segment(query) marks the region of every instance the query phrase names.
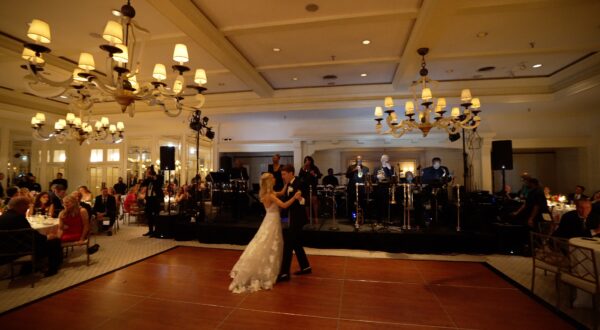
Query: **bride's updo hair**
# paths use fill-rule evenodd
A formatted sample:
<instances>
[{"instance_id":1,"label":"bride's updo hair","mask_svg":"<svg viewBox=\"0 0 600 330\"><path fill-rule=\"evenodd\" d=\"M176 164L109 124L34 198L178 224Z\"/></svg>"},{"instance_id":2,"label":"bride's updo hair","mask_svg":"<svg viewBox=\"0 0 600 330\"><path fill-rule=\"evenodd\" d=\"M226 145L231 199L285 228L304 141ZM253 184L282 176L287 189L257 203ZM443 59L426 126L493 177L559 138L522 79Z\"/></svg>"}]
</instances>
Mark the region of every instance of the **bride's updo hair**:
<instances>
[{"instance_id":1,"label":"bride's updo hair","mask_svg":"<svg viewBox=\"0 0 600 330\"><path fill-rule=\"evenodd\" d=\"M273 193L274 178L272 174L267 172L262 174L260 180L260 186L259 197L261 201L264 201L265 197Z\"/></svg>"}]
</instances>

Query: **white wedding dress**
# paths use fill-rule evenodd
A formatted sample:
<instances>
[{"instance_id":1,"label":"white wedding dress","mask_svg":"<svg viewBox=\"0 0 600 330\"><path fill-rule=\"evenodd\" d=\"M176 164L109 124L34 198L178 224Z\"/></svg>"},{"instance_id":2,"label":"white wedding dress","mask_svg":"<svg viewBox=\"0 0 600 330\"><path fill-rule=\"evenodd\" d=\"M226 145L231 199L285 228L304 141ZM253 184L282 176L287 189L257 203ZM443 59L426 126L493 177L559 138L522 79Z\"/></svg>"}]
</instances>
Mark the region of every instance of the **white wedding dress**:
<instances>
[{"instance_id":1,"label":"white wedding dress","mask_svg":"<svg viewBox=\"0 0 600 330\"><path fill-rule=\"evenodd\" d=\"M230 273L232 281L228 289L235 293L252 292L264 289L271 289L275 283L280 270L283 253L283 237L282 233L279 207L274 203L273 202L266 210L266 214L256 234L246 248L239 259L234 266Z\"/></svg>"}]
</instances>

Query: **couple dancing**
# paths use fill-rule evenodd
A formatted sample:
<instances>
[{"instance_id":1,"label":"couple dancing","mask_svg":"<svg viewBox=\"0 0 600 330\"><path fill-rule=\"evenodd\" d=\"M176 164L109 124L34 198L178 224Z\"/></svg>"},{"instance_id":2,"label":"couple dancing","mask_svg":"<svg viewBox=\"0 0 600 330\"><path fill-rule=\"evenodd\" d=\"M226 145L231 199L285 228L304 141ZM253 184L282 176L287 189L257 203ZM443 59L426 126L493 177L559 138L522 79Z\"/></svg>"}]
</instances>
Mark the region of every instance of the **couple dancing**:
<instances>
[{"instance_id":1,"label":"couple dancing","mask_svg":"<svg viewBox=\"0 0 600 330\"><path fill-rule=\"evenodd\" d=\"M300 180L293 175L295 171L293 165L285 165L281 171L283 180L286 184L282 191L277 192L273 190L275 179L271 173L265 173L261 176L259 197L266 210L266 214L261 225L253 239L248 245L231 271L230 275L233 280L228 289L234 293L251 292L263 289L271 289L276 282L290 280L290 271L292 256L294 250L301 269L294 275L310 274L312 271L301 243L301 234L302 228L307 221ZM283 231L280 216L280 209L288 209L289 228Z\"/></svg>"}]
</instances>

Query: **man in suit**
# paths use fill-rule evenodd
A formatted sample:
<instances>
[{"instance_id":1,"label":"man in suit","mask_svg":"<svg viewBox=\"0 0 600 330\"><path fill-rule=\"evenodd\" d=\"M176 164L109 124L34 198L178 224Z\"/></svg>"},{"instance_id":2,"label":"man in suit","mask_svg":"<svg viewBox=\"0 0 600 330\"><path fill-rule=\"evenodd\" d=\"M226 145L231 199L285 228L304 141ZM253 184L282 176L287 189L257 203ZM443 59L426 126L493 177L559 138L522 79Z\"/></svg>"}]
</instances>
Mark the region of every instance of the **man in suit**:
<instances>
[{"instance_id":1,"label":"man in suit","mask_svg":"<svg viewBox=\"0 0 600 330\"><path fill-rule=\"evenodd\" d=\"M591 237L600 235L600 215L591 212L592 208L591 202L587 200L579 200L576 206L576 210L565 213L560 220L559 226L553 234L553 236L564 238L583 237Z\"/></svg>"},{"instance_id":2,"label":"man in suit","mask_svg":"<svg viewBox=\"0 0 600 330\"><path fill-rule=\"evenodd\" d=\"M292 251L294 251L301 269L293 274L297 275L310 274L312 270L303 247L301 238L303 226L307 223L307 217L305 209L305 200L306 196L302 195L302 199L294 202L288 209L289 228L284 229L284 243L283 258L279 275L277 281L288 281L290 278L290 270L292 258ZM304 191L300 180L294 176L295 170L292 165L285 165L282 169L282 177L286 185L283 190L277 193L284 202L294 197L295 193Z\"/></svg>"},{"instance_id":3,"label":"man in suit","mask_svg":"<svg viewBox=\"0 0 600 330\"><path fill-rule=\"evenodd\" d=\"M142 235L145 236L151 236L154 234L156 219L159 215L162 204L164 200L164 194L162 190L163 177L157 175L153 166L150 166L146 173L146 177L141 186L147 188L145 202L145 213L148 223L148 232Z\"/></svg>"},{"instance_id":4,"label":"man in suit","mask_svg":"<svg viewBox=\"0 0 600 330\"><path fill-rule=\"evenodd\" d=\"M117 210L116 205L116 201L114 196L108 194L108 187L103 187L100 195L95 198L94 206L92 212L96 215L96 219L102 226L103 231L106 231L107 235L109 236L113 235L111 229L114 224L116 218ZM104 221L108 221L109 223L107 226Z\"/></svg>"},{"instance_id":5,"label":"man in suit","mask_svg":"<svg viewBox=\"0 0 600 330\"><path fill-rule=\"evenodd\" d=\"M63 186L65 190L68 188L68 182L67 180L63 178L63 173L61 173L59 172L54 180L51 182L50 187L54 186L55 185L59 185Z\"/></svg>"},{"instance_id":6,"label":"man in suit","mask_svg":"<svg viewBox=\"0 0 600 330\"><path fill-rule=\"evenodd\" d=\"M346 174L346 178L348 179L347 190L347 196L348 218L351 221L355 221L354 216L358 217L358 214L355 214L357 203L360 203L360 208L364 211L366 207L365 189L359 187L359 197L357 202L356 195L356 184L365 184L369 173L369 168L363 165L362 158L359 154L355 160L354 164L350 165L347 169Z\"/></svg>"},{"instance_id":7,"label":"man in suit","mask_svg":"<svg viewBox=\"0 0 600 330\"><path fill-rule=\"evenodd\" d=\"M53 211L51 217L56 218L58 218L59 213L64 209L63 200L66 194L66 187L60 184L56 184L52 186L52 192L51 196L52 200L52 209Z\"/></svg>"},{"instance_id":8,"label":"man in suit","mask_svg":"<svg viewBox=\"0 0 600 330\"><path fill-rule=\"evenodd\" d=\"M62 262L62 251L60 239L52 234L46 236L35 231L35 252L36 258L48 257L48 269L45 273L46 277L55 275L58 271L59 267ZM33 230L26 218L26 213L29 207L30 200L26 197L19 196L12 198L8 204L8 210L0 216L0 230L6 230L29 229ZM0 260L0 264L6 262L11 260Z\"/></svg>"},{"instance_id":9,"label":"man in suit","mask_svg":"<svg viewBox=\"0 0 600 330\"><path fill-rule=\"evenodd\" d=\"M568 200L573 203L574 203L580 200L587 200L588 198L588 196L584 194L585 188L585 187L581 185L577 185L575 189L575 192L568 195Z\"/></svg>"}]
</instances>

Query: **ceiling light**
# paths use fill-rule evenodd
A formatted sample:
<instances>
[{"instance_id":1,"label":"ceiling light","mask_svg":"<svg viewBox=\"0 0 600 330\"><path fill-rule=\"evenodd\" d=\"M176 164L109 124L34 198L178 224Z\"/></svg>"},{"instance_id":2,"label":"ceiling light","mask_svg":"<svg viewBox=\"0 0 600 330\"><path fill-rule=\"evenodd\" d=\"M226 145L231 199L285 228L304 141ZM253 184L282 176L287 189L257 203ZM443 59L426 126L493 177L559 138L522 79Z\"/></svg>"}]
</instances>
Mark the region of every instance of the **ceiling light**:
<instances>
[{"instance_id":1,"label":"ceiling light","mask_svg":"<svg viewBox=\"0 0 600 330\"><path fill-rule=\"evenodd\" d=\"M362 44L364 45L368 45L372 42L370 40L366 39L362 41Z\"/></svg>"},{"instance_id":2,"label":"ceiling light","mask_svg":"<svg viewBox=\"0 0 600 330\"><path fill-rule=\"evenodd\" d=\"M297 81L298 79L298 77L293 77L292 79L293 81Z\"/></svg>"},{"instance_id":3,"label":"ceiling light","mask_svg":"<svg viewBox=\"0 0 600 330\"><path fill-rule=\"evenodd\" d=\"M185 44L176 44L172 57L175 64L170 66L177 74L176 83L167 88L164 80L168 79L165 65L161 64L156 65L152 75L152 81L140 81L138 87L134 87L130 79L137 74L137 66L143 67L140 53L134 54L133 50L139 45L140 40L136 38L137 30L144 30L131 20L135 17L135 10L128 1L119 11L112 9L113 15L119 14L123 19L108 20L101 35L103 42L100 48L106 52L104 60L109 61L112 71L107 72L106 76L98 75L93 71L97 68L92 51L79 54L78 71L73 73L72 77L63 81L55 81L44 77L41 64L43 64L42 54L51 52L50 48L45 46L51 42L50 27L48 23L35 19L30 23L27 35L33 42L24 44L25 50L21 56L27 61L27 68L35 79L37 83L62 88L60 95L70 95L71 105L83 110L89 110L94 104L111 100L119 104L122 112L128 111L130 116L134 117L136 101L145 103L149 105L161 107L166 115L174 117L179 115L187 106L183 104L184 97L193 96L186 92L191 88L196 89L196 95L205 89L201 84L206 82L206 74L194 78L201 83L191 85L187 85L183 74L192 69L183 64L191 61Z\"/></svg>"},{"instance_id":4,"label":"ceiling light","mask_svg":"<svg viewBox=\"0 0 600 330\"><path fill-rule=\"evenodd\" d=\"M112 9L111 12L114 16L119 17L123 16L122 15L122 14L119 10L115 9Z\"/></svg>"},{"instance_id":5,"label":"ceiling light","mask_svg":"<svg viewBox=\"0 0 600 330\"><path fill-rule=\"evenodd\" d=\"M487 34L489 33L485 32L481 31L483 32L479 32L475 35L479 38L483 38L489 35Z\"/></svg>"},{"instance_id":6,"label":"ceiling light","mask_svg":"<svg viewBox=\"0 0 600 330\"><path fill-rule=\"evenodd\" d=\"M473 98L470 89L462 89L460 96L460 106L453 106L449 116L445 116L447 103L445 98L434 99L430 86L435 86L436 82L429 78L424 55L428 54L429 48L419 48L417 52L422 58L421 62L420 79L411 85L413 98L405 103L404 110L405 118L399 120L399 116L394 109L394 99L388 96L384 100L385 113L389 116L384 119L381 109L376 108L374 115L376 123L375 129L378 134L391 134L394 138L399 138L408 132L419 129L425 138L432 128L444 130L449 134L455 134L462 129L475 130L482 120L479 116L481 104L479 98ZM389 129L384 132L382 121L385 121ZM434 115L433 120L430 115ZM465 109L461 111L460 107Z\"/></svg>"},{"instance_id":7,"label":"ceiling light","mask_svg":"<svg viewBox=\"0 0 600 330\"><path fill-rule=\"evenodd\" d=\"M280 52L281 50L281 49L276 47L272 49L274 50L272 51L276 52Z\"/></svg>"},{"instance_id":8,"label":"ceiling light","mask_svg":"<svg viewBox=\"0 0 600 330\"><path fill-rule=\"evenodd\" d=\"M360 77L361 76L362 77L366 77L367 75L367 73L361 73Z\"/></svg>"},{"instance_id":9,"label":"ceiling light","mask_svg":"<svg viewBox=\"0 0 600 330\"><path fill-rule=\"evenodd\" d=\"M535 68L539 68L542 67L542 64L541 64L537 63L539 64L535 64L531 67Z\"/></svg>"},{"instance_id":10,"label":"ceiling light","mask_svg":"<svg viewBox=\"0 0 600 330\"><path fill-rule=\"evenodd\" d=\"M58 97L61 97L59 98L65 99L68 97L64 95L62 95Z\"/></svg>"}]
</instances>

